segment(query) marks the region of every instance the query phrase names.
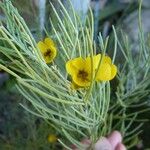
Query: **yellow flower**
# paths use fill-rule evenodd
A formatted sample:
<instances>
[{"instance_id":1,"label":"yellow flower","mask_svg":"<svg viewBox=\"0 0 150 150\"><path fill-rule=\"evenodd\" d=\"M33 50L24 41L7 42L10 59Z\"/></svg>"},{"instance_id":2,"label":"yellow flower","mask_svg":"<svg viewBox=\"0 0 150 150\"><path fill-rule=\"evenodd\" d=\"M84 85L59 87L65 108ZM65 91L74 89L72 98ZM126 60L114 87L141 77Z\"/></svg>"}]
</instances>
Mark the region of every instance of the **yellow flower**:
<instances>
[{"instance_id":1,"label":"yellow flower","mask_svg":"<svg viewBox=\"0 0 150 150\"><path fill-rule=\"evenodd\" d=\"M70 74L71 76L73 81L73 85L76 85L76 87L85 87L89 86L92 78L92 69L94 74L94 71L95 67L96 69L97 64L98 64L96 60L97 57L93 57L93 66L91 69L91 64L92 62L90 57L88 57L85 59L84 59L80 57L74 59L73 60L69 60L66 64L66 69L69 75Z\"/></svg>"},{"instance_id":2,"label":"yellow flower","mask_svg":"<svg viewBox=\"0 0 150 150\"><path fill-rule=\"evenodd\" d=\"M57 52L57 49L52 39L48 38L45 38L44 41L39 41L37 45L37 46L40 50L44 59L46 63L51 63L56 56Z\"/></svg>"},{"instance_id":3,"label":"yellow flower","mask_svg":"<svg viewBox=\"0 0 150 150\"><path fill-rule=\"evenodd\" d=\"M49 134L48 137L48 141L49 143L53 143L57 142L57 138L58 139L56 135L52 134Z\"/></svg>"},{"instance_id":4,"label":"yellow flower","mask_svg":"<svg viewBox=\"0 0 150 150\"><path fill-rule=\"evenodd\" d=\"M113 64L112 63L111 58L107 56L103 56L102 59L100 66L98 69L98 71L96 77L96 81L107 81L111 80L116 76L117 72L117 67ZM98 63L100 61L101 57L97 58L99 59Z\"/></svg>"},{"instance_id":5,"label":"yellow flower","mask_svg":"<svg viewBox=\"0 0 150 150\"><path fill-rule=\"evenodd\" d=\"M92 57L94 58L88 57L84 59L81 57L80 57L70 60L66 63L66 67L67 73L71 75L72 79L72 83L71 87L74 89L77 89L83 87L88 87L90 84L92 77L92 71L94 77L96 72L96 75L95 80L98 81L107 81L112 80L115 76L117 72L117 68L116 66L112 64L111 58L107 56L103 56L103 57L100 55L102 54L99 54L94 56ZM101 56L102 57L102 60L101 60ZM100 64L100 66L99 67L99 62Z\"/></svg>"}]
</instances>

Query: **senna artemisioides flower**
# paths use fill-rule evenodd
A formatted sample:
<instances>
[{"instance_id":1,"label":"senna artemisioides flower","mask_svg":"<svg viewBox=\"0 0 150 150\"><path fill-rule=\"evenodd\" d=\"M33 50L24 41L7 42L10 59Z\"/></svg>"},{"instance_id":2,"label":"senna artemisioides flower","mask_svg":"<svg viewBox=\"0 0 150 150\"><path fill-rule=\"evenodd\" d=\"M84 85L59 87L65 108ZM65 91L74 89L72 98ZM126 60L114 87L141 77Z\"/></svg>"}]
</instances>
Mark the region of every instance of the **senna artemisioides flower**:
<instances>
[{"instance_id":1,"label":"senna artemisioides flower","mask_svg":"<svg viewBox=\"0 0 150 150\"><path fill-rule=\"evenodd\" d=\"M92 70L96 81L107 81L112 80L115 76L117 72L117 68L116 66L112 64L110 57L106 56L102 56L102 59L100 54L97 55L92 57L94 58L92 59L89 57L85 58L85 59L80 57L69 60L66 64L66 69L69 75L70 74L72 77L73 83L77 85L79 87L85 87L90 86L90 84L92 80ZM93 60L93 64L92 66L92 62Z\"/></svg>"},{"instance_id":2,"label":"senna artemisioides flower","mask_svg":"<svg viewBox=\"0 0 150 150\"><path fill-rule=\"evenodd\" d=\"M45 38L44 41L39 41L37 45L41 52L43 57L44 57L45 62L47 63L51 63L56 56L57 52L57 50L56 46L53 41L53 40L49 38Z\"/></svg>"}]
</instances>

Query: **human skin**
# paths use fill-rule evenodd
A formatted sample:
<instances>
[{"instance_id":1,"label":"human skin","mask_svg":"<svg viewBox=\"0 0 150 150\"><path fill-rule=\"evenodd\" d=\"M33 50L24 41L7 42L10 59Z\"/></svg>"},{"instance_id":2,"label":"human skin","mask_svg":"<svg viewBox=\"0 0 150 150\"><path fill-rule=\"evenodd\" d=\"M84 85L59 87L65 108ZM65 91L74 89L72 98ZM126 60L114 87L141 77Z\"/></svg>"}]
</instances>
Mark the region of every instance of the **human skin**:
<instances>
[{"instance_id":1,"label":"human skin","mask_svg":"<svg viewBox=\"0 0 150 150\"><path fill-rule=\"evenodd\" d=\"M126 150L126 148L123 144L122 141L122 137L120 133L121 132L115 131L114 131L106 138L107 137L102 137L101 139L97 141L95 145L94 150Z\"/></svg>"},{"instance_id":2,"label":"human skin","mask_svg":"<svg viewBox=\"0 0 150 150\"><path fill-rule=\"evenodd\" d=\"M93 150L126 150L126 148L123 144L122 141L122 137L120 133L121 132L115 131L114 131L107 137L101 137L95 144ZM89 145L90 147L91 141L87 139L83 139L85 140L81 141L82 144L87 145L85 146L88 147L83 150L88 150ZM79 150L75 147L71 148L74 150Z\"/></svg>"}]
</instances>

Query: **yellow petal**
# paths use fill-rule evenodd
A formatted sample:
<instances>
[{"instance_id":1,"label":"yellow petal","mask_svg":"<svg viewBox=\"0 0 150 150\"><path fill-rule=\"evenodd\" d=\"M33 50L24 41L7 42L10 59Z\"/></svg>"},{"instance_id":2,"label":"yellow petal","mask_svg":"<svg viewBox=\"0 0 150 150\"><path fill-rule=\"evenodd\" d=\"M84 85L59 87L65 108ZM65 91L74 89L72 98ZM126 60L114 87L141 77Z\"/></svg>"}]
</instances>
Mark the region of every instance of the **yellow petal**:
<instances>
[{"instance_id":1,"label":"yellow petal","mask_svg":"<svg viewBox=\"0 0 150 150\"><path fill-rule=\"evenodd\" d=\"M111 76L111 68L110 64L106 63L102 63L100 66L100 68L99 68L96 76L96 80L99 81L106 81L110 80Z\"/></svg>"},{"instance_id":2,"label":"yellow petal","mask_svg":"<svg viewBox=\"0 0 150 150\"><path fill-rule=\"evenodd\" d=\"M44 41L45 44L49 47L54 46L52 47L56 47L55 44L52 39L48 38L45 38Z\"/></svg>"},{"instance_id":3,"label":"yellow petal","mask_svg":"<svg viewBox=\"0 0 150 150\"><path fill-rule=\"evenodd\" d=\"M48 142L53 143L55 143L57 140L57 136L53 134L49 134L48 137Z\"/></svg>"},{"instance_id":4,"label":"yellow petal","mask_svg":"<svg viewBox=\"0 0 150 150\"><path fill-rule=\"evenodd\" d=\"M66 69L68 74L72 75L78 71L79 70L84 69L85 65L85 60L83 58L80 57L67 61L66 65Z\"/></svg>"},{"instance_id":5,"label":"yellow petal","mask_svg":"<svg viewBox=\"0 0 150 150\"><path fill-rule=\"evenodd\" d=\"M112 62L111 63L111 58L108 56L104 56L104 60L103 61L104 63L108 63L111 64Z\"/></svg>"},{"instance_id":6,"label":"yellow petal","mask_svg":"<svg viewBox=\"0 0 150 150\"><path fill-rule=\"evenodd\" d=\"M111 64L111 58L108 56L102 56L100 55L102 54L97 54L99 55L93 56L93 65L94 69L98 69L97 68L100 62L101 61L101 63L106 63ZM103 60L102 61L101 58L102 57ZM89 58L88 57L88 59L89 59Z\"/></svg>"},{"instance_id":7,"label":"yellow petal","mask_svg":"<svg viewBox=\"0 0 150 150\"><path fill-rule=\"evenodd\" d=\"M81 58L83 57L79 57L74 59L73 59L71 64L73 64L71 65L77 69L80 69L85 67L85 62L86 64L85 59Z\"/></svg>"},{"instance_id":8,"label":"yellow petal","mask_svg":"<svg viewBox=\"0 0 150 150\"><path fill-rule=\"evenodd\" d=\"M68 60L70 61L67 61L66 65L66 69L67 73L71 75L75 73L74 72L77 70L73 67L72 62L72 60Z\"/></svg>"},{"instance_id":9,"label":"yellow petal","mask_svg":"<svg viewBox=\"0 0 150 150\"><path fill-rule=\"evenodd\" d=\"M47 50L47 46L41 41L39 41L37 45L37 46L40 50L42 54L43 53Z\"/></svg>"},{"instance_id":10,"label":"yellow petal","mask_svg":"<svg viewBox=\"0 0 150 150\"><path fill-rule=\"evenodd\" d=\"M117 67L115 65L111 65L111 76L110 80L111 80L116 76L117 72Z\"/></svg>"},{"instance_id":11,"label":"yellow petal","mask_svg":"<svg viewBox=\"0 0 150 150\"><path fill-rule=\"evenodd\" d=\"M51 49L51 50L53 54L52 55L52 59L54 59L56 57L57 53L57 48L52 46Z\"/></svg>"},{"instance_id":12,"label":"yellow petal","mask_svg":"<svg viewBox=\"0 0 150 150\"><path fill-rule=\"evenodd\" d=\"M96 63L100 63L99 62L101 58L101 54L97 54L99 55L94 56L94 60Z\"/></svg>"},{"instance_id":13,"label":"yellow petal","mask_svg":"<svg viewBox=\"0 0 150 150\"><path fill-rule=\"evenodd\" d=\"M99 54L95 56L93 56L93 58L91 58L89 55L85 60L86 61L86 66L88 66L91 71L91 67L93 68L94 71L98 67L99 61L101 56L102 56ZM91 66L91 63L93 66ZM92 63L93 63L93 64Z\"/></svg>"}]
</instances>

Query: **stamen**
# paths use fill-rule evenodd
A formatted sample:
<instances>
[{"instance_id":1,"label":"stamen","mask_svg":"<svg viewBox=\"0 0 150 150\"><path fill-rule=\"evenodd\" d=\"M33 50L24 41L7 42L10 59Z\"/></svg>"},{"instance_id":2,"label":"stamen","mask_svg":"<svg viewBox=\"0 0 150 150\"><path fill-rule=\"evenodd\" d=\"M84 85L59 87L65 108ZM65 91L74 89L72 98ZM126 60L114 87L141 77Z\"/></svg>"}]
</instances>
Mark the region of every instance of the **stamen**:
<instances>
[{"instance_id":1,"label":"stamen","mask_svg":"<svg viewBox=\"0 0 150 150\"><path fill-rule=\"evenodd\" d=\"M47 49L47 50L44 54L45 57L50 56L51 56L51 52L52 53L50 49Z\"/></svg>"},{"instance_id":2,"label":"stamen","mask_svg":"<svg viewBox=\"0 0 150 150\"><path fill-rule=\"evenodd\" d=\"M88 77L88 73L87 72L83 70L79 70L77 77L82 79L83 81L88 80L87 77Z\"/></svg>"}]
</instances>

